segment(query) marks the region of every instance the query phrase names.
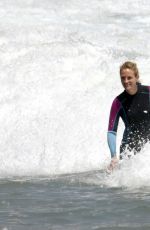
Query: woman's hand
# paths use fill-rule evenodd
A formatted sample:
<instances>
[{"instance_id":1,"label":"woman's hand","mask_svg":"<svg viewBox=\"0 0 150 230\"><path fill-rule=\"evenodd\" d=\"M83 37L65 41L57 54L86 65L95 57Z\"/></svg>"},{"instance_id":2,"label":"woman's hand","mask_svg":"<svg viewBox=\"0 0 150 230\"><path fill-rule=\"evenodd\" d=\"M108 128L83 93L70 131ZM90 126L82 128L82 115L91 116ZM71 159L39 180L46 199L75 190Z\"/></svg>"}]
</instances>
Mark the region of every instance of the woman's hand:
<instances>
[{"instance_id":1,"label":"woman's hand","mask_svg":"<svg viewBox=\"0 0 150 230\"><path fill-rule=\"evenodd\" d=\"M112 171L113 171L113 168L114 170L117 166L119 161L115 155L111 160L110 164L107 169L107 170Z\"/></svg>"}]
</instances>

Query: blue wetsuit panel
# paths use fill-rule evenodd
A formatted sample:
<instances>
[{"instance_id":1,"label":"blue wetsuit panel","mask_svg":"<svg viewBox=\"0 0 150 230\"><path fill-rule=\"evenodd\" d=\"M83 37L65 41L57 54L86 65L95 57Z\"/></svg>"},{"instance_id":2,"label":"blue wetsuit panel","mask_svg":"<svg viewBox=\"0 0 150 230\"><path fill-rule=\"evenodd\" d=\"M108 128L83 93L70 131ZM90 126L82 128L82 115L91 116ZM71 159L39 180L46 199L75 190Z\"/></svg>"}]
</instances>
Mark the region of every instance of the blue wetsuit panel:
<instances>
[{"instance_id":1,"label":"blue wetsuit panel","mask_svg":"<svg viewBox=\"0 0 150 230\"><path fill-rule=\"evenodd\" d=\"M110 149L111 155L111 157L114 157L116 154L116 133L114 132L108 132L107 135L108 144Z\"/></svg>"}]
</instances>

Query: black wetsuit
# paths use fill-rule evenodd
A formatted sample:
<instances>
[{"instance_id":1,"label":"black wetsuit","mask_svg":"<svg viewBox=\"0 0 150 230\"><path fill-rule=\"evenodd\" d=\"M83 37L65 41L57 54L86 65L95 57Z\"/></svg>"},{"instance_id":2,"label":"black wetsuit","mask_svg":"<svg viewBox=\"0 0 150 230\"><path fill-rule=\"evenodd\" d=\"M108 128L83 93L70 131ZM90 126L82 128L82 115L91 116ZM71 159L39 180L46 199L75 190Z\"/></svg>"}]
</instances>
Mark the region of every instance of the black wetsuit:
<instances>
[{"instance_id":1,"label":"black wetsuit","mask_svg":"<svg viewBox=\"0 0 150 230\"><path fill-rule=\"evenodd\" d=\"M108 133L108 142L112 156L115 155L116 150L115 150L113 145L117 141L112 139L115 138L117 131L119 117L121 117L125 125L125 128L122 141L120 148L120 153L124 152L126 149L131 151L132 150L133 150L135 154L136 152L140 151L144 144L148 141L150 141L150 87L139 84L138 85L138 90L136 94L135 95L131 95L129 94L125 91L115 98L112 105L110 115Z\"/></svg>"}]
</instances>

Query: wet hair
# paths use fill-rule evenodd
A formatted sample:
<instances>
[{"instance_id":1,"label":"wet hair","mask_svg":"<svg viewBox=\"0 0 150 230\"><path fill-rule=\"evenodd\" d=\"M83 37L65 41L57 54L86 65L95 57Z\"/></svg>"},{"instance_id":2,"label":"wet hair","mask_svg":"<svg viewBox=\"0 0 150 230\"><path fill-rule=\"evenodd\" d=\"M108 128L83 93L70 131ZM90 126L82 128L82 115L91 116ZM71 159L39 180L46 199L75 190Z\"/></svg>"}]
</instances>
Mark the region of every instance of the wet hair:
<instances>
[{"instance_id":1,"label":"wet hair","mask_svg":"<svg viewBox=\"0 0 150 230\"><path fill-rule=\"evenodd\" d=\"M133 71L135 75L135 77L139 78L139 73L136 63L129 61L128 61L124 63L120 66L120 76L123 69L129 69Z\"/></svg>"}]
</instances>

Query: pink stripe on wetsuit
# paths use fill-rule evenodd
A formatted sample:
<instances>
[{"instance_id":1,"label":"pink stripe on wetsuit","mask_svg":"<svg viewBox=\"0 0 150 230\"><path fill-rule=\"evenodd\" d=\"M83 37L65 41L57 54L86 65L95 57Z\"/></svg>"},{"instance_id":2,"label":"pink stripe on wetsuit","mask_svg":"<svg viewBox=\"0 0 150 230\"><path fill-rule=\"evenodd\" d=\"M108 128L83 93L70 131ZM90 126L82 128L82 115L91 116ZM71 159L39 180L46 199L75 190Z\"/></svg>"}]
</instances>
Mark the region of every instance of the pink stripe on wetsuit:
<instances>
[{"instance_id":1,"label":"pink stripe on wetsuit","mask_svg":"<svg viewBox=\"0 0 150 230\"><path fill-rule=\"evenodd\" d=\"M109 147L110 148L111 156L112 157L114 157L116 154L116 134L118 125L119 117L119 112L122 106L120 102L116 97L114 101L113 101L110 113L109 123L108 130L107 138Z\"/></svg>"},{"instance_id":2,"label":"pink stripe on wetsuit","mask_svg":"<svg viewBox=\"0 0 150 230\"><path fill-rule=\"evenodd\" d=\"M109 122L108 131L112 131L116 132L117 131L117 127L119 118L118 114L120 110L122 105L121 104L120 102L116 97L114 101L113 101L111 109L110 114Z\"/></svg>"}]
</instances>

